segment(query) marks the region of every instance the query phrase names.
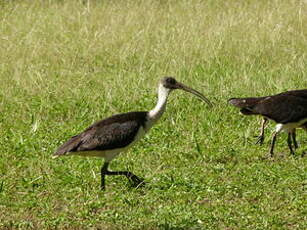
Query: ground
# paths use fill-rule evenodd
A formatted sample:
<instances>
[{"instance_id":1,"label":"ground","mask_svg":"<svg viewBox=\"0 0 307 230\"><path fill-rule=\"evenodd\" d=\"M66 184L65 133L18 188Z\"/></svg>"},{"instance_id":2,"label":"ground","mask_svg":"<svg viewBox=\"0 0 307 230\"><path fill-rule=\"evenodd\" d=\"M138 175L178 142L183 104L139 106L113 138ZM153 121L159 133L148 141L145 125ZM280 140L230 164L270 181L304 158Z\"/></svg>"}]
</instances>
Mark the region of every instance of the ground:
<instances>
[{"instance_id":1,"label":"ground","mask_svg":"<svg viewBox=\"0 0 307 230\"><path fill-rule=\"evenodd\" d=\"M267 159L270 136L274 127L273 121L266 131L266 140L262 146L255 145L261 118L240 115L238 110L227 104L227 100L232 97L269 95L291 89L307 88L306 63L306 44L307 26L306 1L267 1L263 0L211 1L190 0L166 1L85 1L0 1L0 155L0 229L254 229L306 229L306 167L307 135L302 129L298 130L297 137L300 147L294 156L289 155L285 134L281 134L277 142L275 158ZM159 79L165 75L172 76L206 95L215 104L212 109L195 97L179 91L171 93L165 114L149 134L129 151L112 162L110 168L114 170L130 170L147 181L146 187L133 189L124 177L107 177L106 191L99 191L100 171L103 160L95 158L67 157L52 159L53 152L70 137L80 132L96 121L116 113L152 109L156 102L156 89Z\"/></svg>"}]
</instances>

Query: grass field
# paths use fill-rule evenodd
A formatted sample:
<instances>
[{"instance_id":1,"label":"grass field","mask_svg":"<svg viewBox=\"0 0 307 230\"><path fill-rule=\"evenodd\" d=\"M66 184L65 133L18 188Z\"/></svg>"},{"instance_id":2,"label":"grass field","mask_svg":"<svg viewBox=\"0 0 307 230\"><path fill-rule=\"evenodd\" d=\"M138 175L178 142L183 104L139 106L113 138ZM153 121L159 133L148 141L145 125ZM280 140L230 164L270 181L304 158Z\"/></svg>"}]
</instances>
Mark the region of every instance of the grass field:
<instances>
[{"instance_id":1,"label":"grass field","mask_svg":"<svg viewBox=\"0 0 307 230\"><path fill-rule=\"evenodd\" d=\"M176 0L56 1L10 1L0 0L0 229L213 229L233 230L238 229L305 229L307 222L306 166L307 134L299 129L297 138L300 146L294 157L289 155L285 134L280 135L273 160L265 158L269 145L269 137L274 127L272 122L266 131L267 137L264 146L255 145L260 119L256 117L246 117L239 114L237 109L226 104L229 97L274 94L285 90L307 88L307 1L283 0L248 0L226 1ZM214 103L215 107L211 109L196 98L181 92L172 93L164 116L148 135L129 151L112 162L111 170L129 170L146 179L147 185L138 189L132 188L124 177L107 177L106 191L99 191L101 159L74 157L52 159L51 156L58 146L96 121L116 113L153 108L156 102L156 87L160 78L166 75L170 75L202 92Z\"/></svg>"}]
</instances>

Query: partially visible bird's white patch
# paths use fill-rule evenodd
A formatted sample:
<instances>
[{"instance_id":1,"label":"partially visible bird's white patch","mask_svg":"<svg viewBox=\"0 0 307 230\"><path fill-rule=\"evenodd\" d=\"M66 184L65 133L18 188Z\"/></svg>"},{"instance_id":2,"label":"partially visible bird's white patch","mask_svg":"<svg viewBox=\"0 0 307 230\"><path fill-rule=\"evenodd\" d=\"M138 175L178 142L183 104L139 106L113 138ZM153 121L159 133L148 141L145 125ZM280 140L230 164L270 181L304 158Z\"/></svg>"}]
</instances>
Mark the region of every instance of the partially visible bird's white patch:
<instances>
[{"instance_id":1,"label":"partially visible bird's white patch","mask_svg":"<svg viewBox=\"0 0 307 230\"><path fill-rule=\"evenodd\" d=\"M241 102L246 103L246 100L245 99Z\"/></svg>"},{"instance_id":2,"label":"partially visible bird's white patch","mask_svg":"<svg viewBox=\"0 0 307 230\"><path fill-rule=\"evenodd\" d=\"M158 101L154 109L150 110L148 114L149 121L148 125L149 129L162 115L165 110L166 105L169 93L170 93L170 89L165 88L161 83L158 88Z\"/></svg>"},{"instance_id":3,"label":"partially visible bird's white patch","mask_svg":"<svg viewBox=\"0 0 307 230\"><path fill-rule=\"evenodd\" d=\"M276 125L275 129L277 133L278 133L283 130L283 126L285 125L279 123L279 124Z\"/></svg>"},{"instance_id":4,"label":"partially visible bird's white patch","mask_svg":"<svg viewBox=\"0 0 307 230\"><path fill-rule=\"evenodd\" d=\"M307 121L307 118L304 119L298 122L295 122L284 124L279 123L277 124L275 129L277 133L282 132L280 131L284 131L288 133L293 132L293 131L295 128L299 128L302 125Z\"/></svg>"}]
</instances>

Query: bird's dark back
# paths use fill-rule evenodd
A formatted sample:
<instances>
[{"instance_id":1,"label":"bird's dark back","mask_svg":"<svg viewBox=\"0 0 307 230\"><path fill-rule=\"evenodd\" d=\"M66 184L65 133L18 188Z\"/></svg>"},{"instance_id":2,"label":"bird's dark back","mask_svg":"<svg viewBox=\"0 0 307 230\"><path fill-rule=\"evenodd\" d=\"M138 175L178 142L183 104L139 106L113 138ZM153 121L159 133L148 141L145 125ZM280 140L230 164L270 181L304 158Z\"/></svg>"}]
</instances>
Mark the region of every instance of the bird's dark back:
<instances>
[{"instance_id":1,"label":"bird's dark back","mask_svg":"<svg viewBox=\"0 0 307 230\"><path fill-rule=\"evenodd\" d=\"M260 97L233 98L229 99L229 103L236 107L241 108L240 112L245 115L254 115L258 114L269 117L274 120L279 122L283 122L292 118L297 120L300 117L305 117L304 113L305 109L301 109L302 105L304 108L307 98L307 88L302 90L292 90L280 93L279 94ZM290 108L296 111L295 113L290 111Z\"/></svg>"},{"instance_id":2,"label":"bird's dark back","mask_svg":"<svg viewBox=\"0 0 307 230\"><path fill-rule=\"evenodd\" d=\"M239 108L243 108L252 107L259 103L260 103L265 99L269 98L270 97L276 97L285 96L289 95L298 97L305 98L307 99L307 89L304 89L300 90L292 90L284 92L278 94L265 96L261 97L254 97L236 98L232 98L227 101L234 106Z\"/></svg>"},{"instance_id":3,"label":"bird's dark back","mask_svg":"<svg viewBox=\"0 0 307 230\"><path fill-rule=\"evenodd\" d=\"M276 95L268 98L262 101L253 107L253 111L258 114L260 114L273 120L278 123L286 124L292 122L297 122L303 119L307 118L307 98L295 95L287 94L279 94L281 95Z\"/></svg>"},{"instance_id":4,"label":"bird's dark back","mask_svg":"<svg viewBox=\"0 0 307 230\"><path fill-rule=\"evenodd\" d=\"M299 97L306 98L307 100L307 89L302 89L304 90L295 90L287 91L276 95L274 96L283 95L290 95Z\"/></svg>"},{"instance_id":5,"label":"bird's dark back","mask_svg":"<svg viewBox=\"0 0 307 230\"><path fill-rule=\"evenodd\" d=\"M97 128L95 129L102 127L107 126L114 123L124 123L130 121L135 121L139 124L143 126L145 126L147 112L143 111L138 111L140 112L132 112L117 114L107 118L99 121L95 123L85 130L85 132L93 128Z\"/></svg>"},{"instance_id":6,"label":"bird's dark back","mask_svg":"<svg viewBox=\"0 0 307 230\"><path fill-rule=\"evenodd\" d=\"M124 147L130 144L134 139L138 131L141 126L145 127L147 115L147 112L130 112L114 115L102 120L95 123L79 134L71 138L58 149L54 155L64 155L69 152L84 151L90 151L94 150L99 151Z\"/></svg>"}]
</instances>

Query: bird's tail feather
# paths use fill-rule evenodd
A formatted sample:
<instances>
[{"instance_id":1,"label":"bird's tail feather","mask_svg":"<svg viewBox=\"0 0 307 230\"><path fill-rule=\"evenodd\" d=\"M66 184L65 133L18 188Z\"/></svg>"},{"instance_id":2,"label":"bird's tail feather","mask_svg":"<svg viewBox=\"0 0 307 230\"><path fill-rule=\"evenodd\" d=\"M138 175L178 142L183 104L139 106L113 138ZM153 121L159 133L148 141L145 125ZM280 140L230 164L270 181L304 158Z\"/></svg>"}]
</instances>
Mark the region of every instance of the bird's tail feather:
<instances>
[{"instance_id":1,"label":"bird's tail feather","mask_svg":"<svg viewBox=\"0 0 307 230\"><path fill-rule=\"evenodd\" d=\"M71 138L65 143L57 149L57 150L53 155L53 156L51 157L56 158L60 156L69 155L69 152L73 151L80 145L80 141L81 137L80 135L76 135Z\"/></svg>"}]
</instances>

